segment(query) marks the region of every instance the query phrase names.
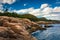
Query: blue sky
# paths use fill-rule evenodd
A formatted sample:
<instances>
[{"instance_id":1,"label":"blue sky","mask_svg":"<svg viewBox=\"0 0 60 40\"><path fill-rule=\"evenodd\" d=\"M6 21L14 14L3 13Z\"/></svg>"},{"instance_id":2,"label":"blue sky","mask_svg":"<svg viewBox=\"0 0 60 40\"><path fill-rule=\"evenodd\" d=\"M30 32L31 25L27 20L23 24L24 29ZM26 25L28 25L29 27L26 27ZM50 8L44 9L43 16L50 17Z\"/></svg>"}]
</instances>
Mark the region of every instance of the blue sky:
<instances>
[{"instance_id":1,"label":"blue sky","mask_svg":"<svg viewBox=\"0 0 60 40\"><path fill-rule=\"evenodd\" d=\"M28 13L33 15L37 17L46 17L47 19L60 20L60 0L0 0L0 9L3 9L8 8L10 12L15 12L21 14L23 14Z\"/></svg>"},{"instance_id":2,"label":"blue sky","mask_svg":"<svg viewBox=\"0 0 60 40\"><path fill-rule=\"evenodd\" d=\"M9 8L9 7L13 7L11 8L18 10L28 8L32 7L37 8L38 8L42 5L40 4L45 4L46 3L50 5L52 6L50 7L53 7L60 6L60 0L16 0L14 3L9 5L10 4L3 4ZM23 5L26 4L25 6Z\"/></svg>"}]
</instances>

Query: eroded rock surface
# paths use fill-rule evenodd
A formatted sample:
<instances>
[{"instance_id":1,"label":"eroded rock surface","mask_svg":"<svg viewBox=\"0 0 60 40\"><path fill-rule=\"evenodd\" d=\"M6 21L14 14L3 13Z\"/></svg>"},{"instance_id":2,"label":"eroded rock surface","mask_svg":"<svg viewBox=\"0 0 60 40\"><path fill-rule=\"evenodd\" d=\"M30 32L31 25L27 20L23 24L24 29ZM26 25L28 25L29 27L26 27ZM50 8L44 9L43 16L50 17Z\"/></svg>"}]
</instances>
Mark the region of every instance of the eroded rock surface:
<instances>
[{"instance_id":1,"label":"eroded rock surface","mask_svg":"<svg viewBox=\"0 0 60 40\"><path fill-rule=\"evenodd\" d=\"M4 16L0 16L0 40L36 40L36 38L34 36L33 38L31 34L30 36L30 32L34 31L39 28L42 29L44 28L39 27L39 25L38 24L27 19L16 18Z\"/></svg>"}]
</instances>

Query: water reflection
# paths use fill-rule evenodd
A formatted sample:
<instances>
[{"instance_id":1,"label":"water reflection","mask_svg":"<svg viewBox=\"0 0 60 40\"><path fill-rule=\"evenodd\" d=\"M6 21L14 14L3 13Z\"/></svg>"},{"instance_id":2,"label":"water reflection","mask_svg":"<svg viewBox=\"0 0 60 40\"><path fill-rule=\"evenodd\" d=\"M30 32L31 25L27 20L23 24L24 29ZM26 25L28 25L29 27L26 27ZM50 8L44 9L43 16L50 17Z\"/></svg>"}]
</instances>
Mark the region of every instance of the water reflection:
<instances>
[{"instance_id":1,"label":"water reflection","mask_svg":"<svg viewBox=\"0 0 60 40\"><path fill-rule=\"evenodd\" d=\"M41 31L39 30L33 33L32 35L34 36L39 40L60 40L60 24L53 24L54 27L47 28L47 30L42 31L44 30Z\"/></svg>"}]
</instances>

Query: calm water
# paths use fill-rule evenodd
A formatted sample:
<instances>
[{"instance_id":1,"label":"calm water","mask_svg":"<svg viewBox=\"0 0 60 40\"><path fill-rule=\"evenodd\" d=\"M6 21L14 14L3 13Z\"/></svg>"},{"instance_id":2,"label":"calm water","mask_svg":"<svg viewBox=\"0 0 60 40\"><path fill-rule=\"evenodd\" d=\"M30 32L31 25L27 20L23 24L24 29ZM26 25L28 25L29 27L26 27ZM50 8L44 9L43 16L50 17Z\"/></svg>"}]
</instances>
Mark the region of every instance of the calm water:
<instances>
[{"instance_id":1,"label":"calm water","mask_svg":"<svg viewBox=\"0 0 60 40\"><path fill-rule=\"evenodd\" d=\"M53 24L53 27L47 28L47 30L41 31L39 30L31 34L39 40L60 40L60 24Z\"/></svg>"}]
</instances>

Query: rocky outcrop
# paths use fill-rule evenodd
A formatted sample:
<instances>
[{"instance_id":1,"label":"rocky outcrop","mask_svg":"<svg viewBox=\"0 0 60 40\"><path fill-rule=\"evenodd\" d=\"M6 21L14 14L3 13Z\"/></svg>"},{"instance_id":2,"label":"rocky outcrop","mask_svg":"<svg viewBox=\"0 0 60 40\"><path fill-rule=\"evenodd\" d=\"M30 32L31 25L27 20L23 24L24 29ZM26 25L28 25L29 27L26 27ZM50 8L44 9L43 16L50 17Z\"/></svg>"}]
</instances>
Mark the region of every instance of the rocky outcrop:
<instances>
[{"instance_id":1,"label":"rocky outcrop","mask_svg":"<svg viewBox=\"0 0 60 40\"><path fill-rule=\"evenodd\" d=\"M39 21L35 23L42 24L54 24L54 23L50 21L51 22L47 21Z\"/></svg>"},{"instance_id":2,"label":"rocky outcrop","mask_svg":"<svg viewBox=\"0 0 60 40\"><path fill-rule=\"evenodd\" d=\"M35 40L37 39L30 34L30 33L34 31L43 29L45 28L42 28L36 23L24 18L23 19L19 18L10 17L4 16L0 16L0 40Z\"/></svg>"}]
</instances>

